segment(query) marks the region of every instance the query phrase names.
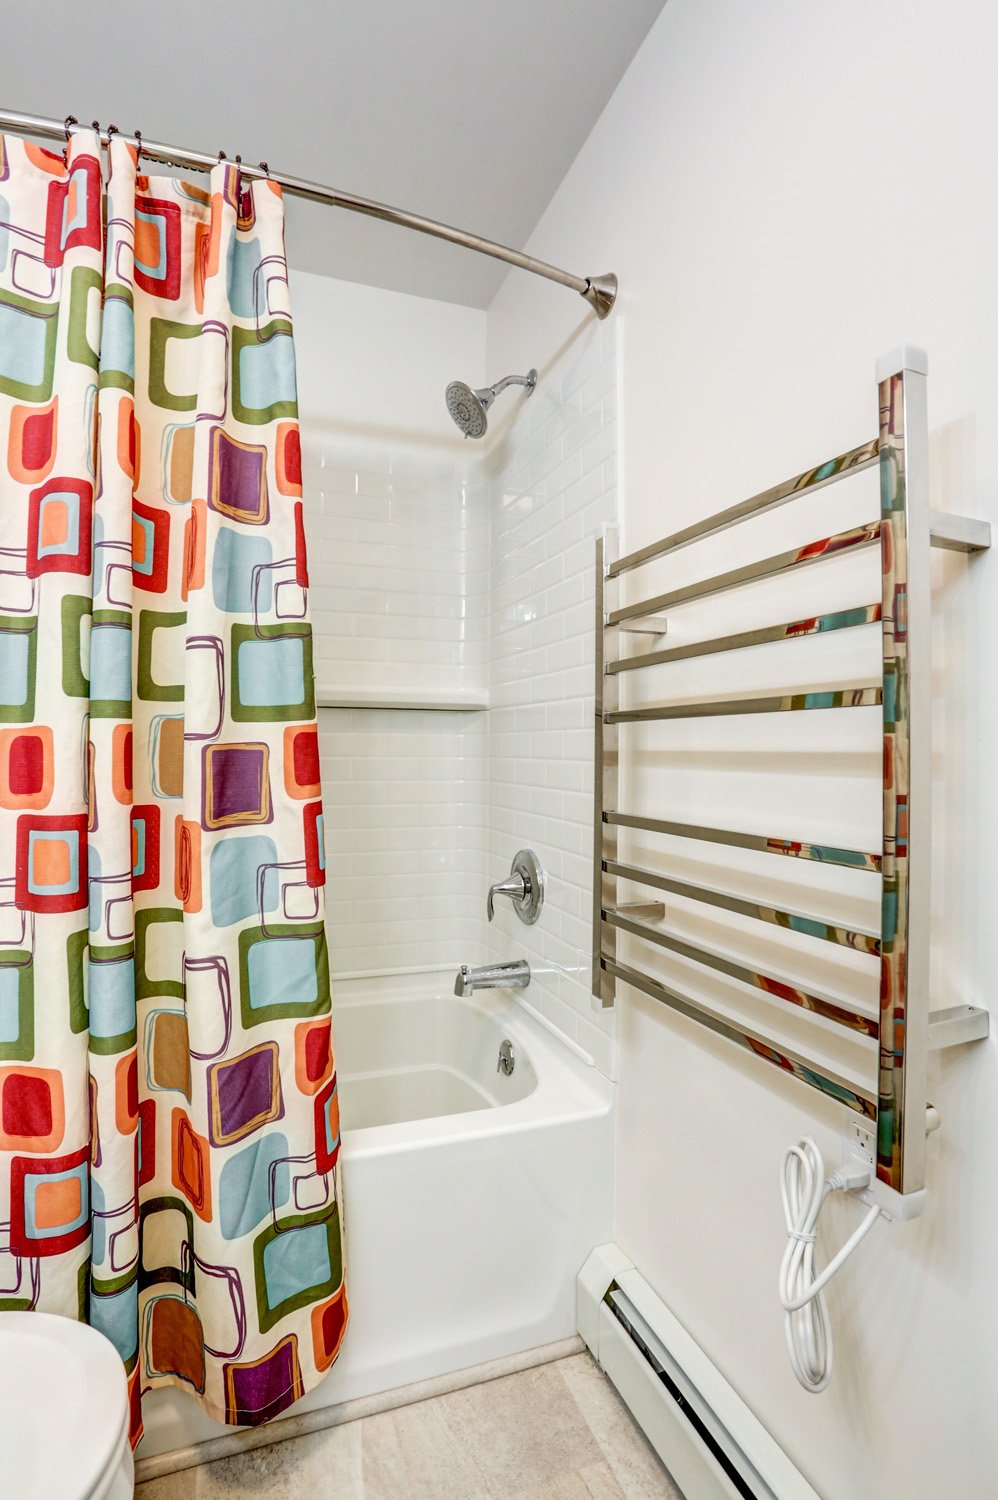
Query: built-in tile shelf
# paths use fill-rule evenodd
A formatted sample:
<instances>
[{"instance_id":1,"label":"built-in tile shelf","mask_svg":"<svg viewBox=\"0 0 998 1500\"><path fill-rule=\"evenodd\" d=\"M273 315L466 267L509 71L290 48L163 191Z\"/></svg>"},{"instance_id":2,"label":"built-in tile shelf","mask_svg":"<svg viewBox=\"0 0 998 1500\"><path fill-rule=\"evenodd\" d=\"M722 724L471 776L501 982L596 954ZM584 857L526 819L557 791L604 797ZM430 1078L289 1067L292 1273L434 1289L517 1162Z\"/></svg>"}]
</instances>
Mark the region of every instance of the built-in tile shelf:
<instances>
[{"instance_id":1,"label":"built-in tile shelf","mask_svg":"<svg viewBox=\"0 0 998 1500\"><path fill-rule=\"evenodd\" d=\"M428 710L470 712L487 709L490 705L487 692L456 689L408 688L380 686L316 685L316 704L318 708L351 708Z\"/></svg>"}]
</instances>

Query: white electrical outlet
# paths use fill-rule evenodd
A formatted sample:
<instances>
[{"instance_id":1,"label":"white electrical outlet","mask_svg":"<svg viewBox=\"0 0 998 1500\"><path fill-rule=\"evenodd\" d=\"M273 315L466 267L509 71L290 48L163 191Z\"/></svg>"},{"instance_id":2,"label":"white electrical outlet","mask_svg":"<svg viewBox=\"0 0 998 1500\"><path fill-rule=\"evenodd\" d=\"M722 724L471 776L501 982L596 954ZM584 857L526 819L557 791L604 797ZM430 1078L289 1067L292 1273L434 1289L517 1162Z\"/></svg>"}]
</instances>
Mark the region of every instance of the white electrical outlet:
<instances>
[{"instance_id":1,"label":"white electrical outlet","mask_svg":"<svg viewBox=\"0 0 998 1500\"><path fill-rule=\"evenodd\" d=\"M886 1218L903 1221L917 1217L923 1212L926 1194L924 1189L901 1195L878 1179L876 1165L876 1128L874 1123L850 1110L845 1110L841 1143L841 1164L860 1164L870 1172L870 1186L853 1194L859 1201L872 1207L875 1203Z\"/></svg>"},{"instance_id":2,"label":"white electrical outlet","mask_svg":"<svg viewBox=\"0 0 998 1500\"><path fill-rule=\"evenodd\" d=\"M855 1161L869 1168L872 1177L875 1173L876 1138L875 1127L872 1123L850 1111L846 1123L842 1138L842 1162Z\"/></svg>"}]
</instances>

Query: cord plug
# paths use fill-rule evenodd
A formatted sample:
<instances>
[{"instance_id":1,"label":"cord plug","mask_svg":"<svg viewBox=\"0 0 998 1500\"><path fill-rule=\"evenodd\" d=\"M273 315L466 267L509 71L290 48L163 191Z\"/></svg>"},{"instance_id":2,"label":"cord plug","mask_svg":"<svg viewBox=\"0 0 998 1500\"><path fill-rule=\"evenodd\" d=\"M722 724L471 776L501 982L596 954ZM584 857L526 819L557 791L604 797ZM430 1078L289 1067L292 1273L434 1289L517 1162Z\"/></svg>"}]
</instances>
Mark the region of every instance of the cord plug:
<instances>
[{"instance_id":1,"label":"cord plug","mask_svg":"<svg viewBox=\"0 0 998 1500\"><path fill-rule=\"evenodd\" d=\"M828 1180L830 1188L856 1193L861 1192L869 1186L871 1181L871 1174L870 1169L858 1160L851 1160L843 1163Z\"/></svg>"}]
</instances>

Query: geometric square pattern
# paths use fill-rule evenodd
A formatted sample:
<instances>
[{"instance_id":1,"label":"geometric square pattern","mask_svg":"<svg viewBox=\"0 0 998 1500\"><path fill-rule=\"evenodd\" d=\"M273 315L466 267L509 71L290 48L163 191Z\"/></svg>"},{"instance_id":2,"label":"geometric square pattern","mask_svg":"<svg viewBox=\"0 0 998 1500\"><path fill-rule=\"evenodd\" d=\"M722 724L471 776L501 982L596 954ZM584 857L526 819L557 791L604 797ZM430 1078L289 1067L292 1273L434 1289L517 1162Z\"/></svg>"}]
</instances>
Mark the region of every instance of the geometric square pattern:
<instances>
[{"instance_id":1,"label":"geometric square pattern","mask_svg":"<svg viewBox=\"0 0 998 1500\"><path fill-rule=\"evenodd\" d=\"M265 446L240 441L225 432L222 426L212 428L209 444L208 504L212 509L233 520L251 526L265 526L269 516L267 473L267 450Z\"/></svg>"},{"instance_id":2,"label":"geometric square pattern","mask_svg":"<svg viewBox=\"0 0 998 1500\"><path fill-rule=\"evenodd\" d=\"M248 1028L281 1019L318 1016L329 1010L329 977L325 929L322 924L291 923L244 929L239 936L240 1005L243 1025Z\"/></svg>"},{"instance_id":3,"label":"geometric square pattern","mask_svg":"<svg viewBox=\"0 0 998 1500\"><path fill-rule=\"evenodd\" d=\"M213 744L206 747L203 756L201 820L204 829L213 830L256 824L267 824L273 820L269 771L269 747L266 742Z\"/></svg>"},{"instance_id":4,"label":"geometric square pattern","mask_svg":"<svg viewBox=\"0 0 998 1500\"><path fill-rule=\"evenodd\" d=\"M297 1337L291 1333L280 1340L273 1349L253 1360L228 1363L224 1366L225 1398L224 1416L227 1422L237 1425L269 1421L291 1406L304 1392Z\"/></svg>"},{"instance_id":5,"label":"geometric square pattern","mask_svg":"<svg viewBox=\"0 0 998 1500\"><path fill-rule=\"evenodd\" d=\"M313 800L321 795L318 735L315 723L290 725L284 729L284 764L285 786L288 796L296 800Z\"/></svg>"},{"instance_id":6,"label":"geometric square pattern","mask_svg":"<svg viewBox=\"0 0 998 1500\"><path fill-rule=\"evenodd\" d=\"M26 569L29 579L48 572L89 574L91 569L91 552L93 489L91 483L66 477L53 477L28 494L27 558Z\"/></svg>"},{"instance_id":7,"label":"geometric square pattern","mask_svg":"<svg viewBox=\"0 0 998 1500\"><path fill-rule=\"evenodd\" d=\"M213 1064L208 1068L209 1137L214 1145L225 1146L244 1139L264 1125L281 1118L284 1112L277 1043L263 1042L243 1053Z\"/></svg>"},{"instance_id":8,"label":"geometric square pattern","mask_svg":"<svg viewBox=\"0 0 998 1500\"><path fill-rule=\"evenodd\" d=\"M0 808L40 810L51 800L54 775L54 746L52 729L45 724L15 729L0 729Z\"/></svg>"},{"instance_id":9,"label":"geometric square pattern","mask_svg":"<svg viewBox=\"0 0 998 1500\"><path fill-rule=\"evenodd\" d=\"M281 1320L288 1312L332 1295L342 1283L338 1214L335 1206L316 1221L307 1215L292 1216L266 1226L254 1241L255 1280L258 1318L261 1329L265 1331Z\"/></svg>"},{"instance_id":10,"label":"geometric square pattern","mask_svg":"<svg viewBox=\"0 0 998 1500\"><path fill-rule=\"evenodd\" d=\"M25 910L37 913L68 912L86 907L88 898L87 879L88 860L87 819L85 814L67 816L22 814L16 820L15 887L17 904Z\"/></svg>"},{"instance_id":11,"label":"geometric square pattern","mask_svg":"<svg viewBox=\"0 0 998 1500\"><path fill-rule=\"evenodd\" d=\"M86 1317L117 1349L128 1378L132 1443L141 1435L141 1392L172 1382L233 1423L260 1423L286 1410L333 1362L346 1324L337 1167L339 1128L322 889L325 860L294 353L280 195L268 181L243 182L238 166L220 161L203 187L141 172L133 149L112 136L106 171L96 133L75 127L62 152L0 137L0 1019L0 1305Z\"/></svg>"},{"instance_id":12,"label":"geometric square pattern","mask_svg":"<svg viewBox=\"0 0 998 1500\"><path fill-rule=\"evenodd\" d=\"M62 1143L65 1129L65 1113L62 1078L58 1071L20 1066L0 1066L0 1151L56 1152Z\"/></svg>"},{"instance_id":13,"label":"geometric square pattern","mask_svg":"<svg viewBox=\"0 0 998 1500\"><path fill-rule=\"evenodd\" d=\"M310 626L298 624L259 626L236 623L231 628L232 685L230 711L234 721L280 720L314 718L315 708L311 633Z\"/></svg>"},{"instance_id":14,"label":"geometric square pattern","mask_svg":"<svg viewBox=\"0 0 998 1500\"><path fill-rule=\"evenodd\" d=\"M13 1156L10 1165L10 1244L14 1254L42 1257L58 1256L82 1244L89 1238L89 1150L85 1147L64 1156Z\"/></svg>"}]
</instances>

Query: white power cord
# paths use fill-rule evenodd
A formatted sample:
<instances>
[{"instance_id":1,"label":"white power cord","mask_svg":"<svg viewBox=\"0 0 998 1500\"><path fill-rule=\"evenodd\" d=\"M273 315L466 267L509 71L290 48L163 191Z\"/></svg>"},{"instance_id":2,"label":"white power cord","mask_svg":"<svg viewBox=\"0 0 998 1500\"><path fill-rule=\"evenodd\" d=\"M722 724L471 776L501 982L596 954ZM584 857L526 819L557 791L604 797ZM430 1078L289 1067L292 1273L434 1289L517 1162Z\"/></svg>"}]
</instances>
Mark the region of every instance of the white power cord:
<instances>
[{"instance_id":1,"label":"white power cord","mask_svg":"<svg viewBox=\"0 0 998 1500\"><path fill-rule=\"evenodd\" d=\"M871 1207L859 1226L825 1268L817 1275L814 1264L816 1227L822 1205L829 1194L837 1190L857 1192L869 1185L870 1171L859 1162L845 1164L826 1181L822 1154L812 1137L803 1137L794 1148L788 1150L783 1160L782 1197L788 1240L781 1264L779 1284L781 1302L786 1312L785 1329L790 1361L798 1381L810 1392L821 1393L830 1381L833 1359L833 1340L823 1290L873 1226L882 1211L876 1206Z\"/></svg>"}]
</instances>

